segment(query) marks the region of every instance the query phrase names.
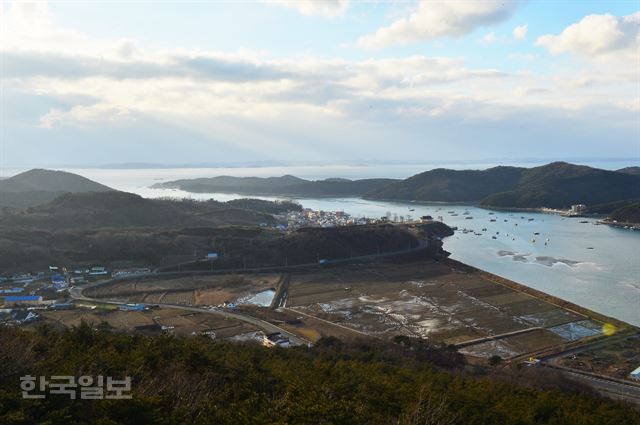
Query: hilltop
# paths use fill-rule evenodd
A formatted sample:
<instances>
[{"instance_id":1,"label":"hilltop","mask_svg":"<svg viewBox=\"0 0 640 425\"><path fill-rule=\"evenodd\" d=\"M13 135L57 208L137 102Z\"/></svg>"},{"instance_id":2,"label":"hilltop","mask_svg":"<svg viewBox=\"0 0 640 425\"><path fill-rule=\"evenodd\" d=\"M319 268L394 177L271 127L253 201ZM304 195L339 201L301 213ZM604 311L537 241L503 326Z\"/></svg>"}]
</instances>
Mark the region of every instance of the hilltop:
<instances>
[{"instance_id":1,"label":"hilltop","mask_svg":"<svg viewBox=\"0 0 640 425\"><path fill-rule=\"evenodd\" d=\"M573 204L601 204L640 197L640 176L624 172L604 170L561 162L557 162L532 168L508 167L496 167L485 170L456 170L438 169L425 172L366 194L364 198L373 199L406 200L452 202L477 202L486 207L517 208L537 208L541 207L566 208Z\"/></svg>"},{"instance_id":2,"label":"hilltop","mask_svg":"<svg viewBox=\"0 0 640 425\"><path fill-rule=\"evenodd\" d=\"M482 204L486 206L528 208L542 207L559 208L567 208L573 204L585 204L589 205L612 202L640 197L640 175L635 175L560 162L525 170L513 190L492 195L482 200Z\"/></svg>"},{"instance_id":3,"label":"hilltop","mask_svg":"<svg viewBox=\"0 0 640 425\"><path fill-rule=\"evenodd\" d=\"M153 188L171 188L198 193L233 193L249 195L272 195L310 197L341 196L361 196L371 191L397 181L393 179L368 179L354 180L334 178L312 181L289 175L264 178L254 177L241 177L221 176L210 178L186 179L154 184Z\"/></svg>"},{"instance_id":4,"label":"hilltop","mask_svg":"<svg viewBox=\"0 0 640 425\"><path fill-rule=\"evenodd\" d=\"M525 168L499 166L485 170L453 170L441 168L427 171L367 193L365 197L371 199L404 200L434 201L441 202L476 202L494 193L513 189L515 180L519 179Z\"/></svg>"},{"instance_id":5,"label":"hilltop","mask_svg":"<svg viewBox=\"0 0 640 425\"><path fill-rule=\"evenodd\" d=\"M112 191L113 189L76 174L60 171L40 169L33 169L0 181L0 192L9 192L20 193L36 191L43 192L93 192Z\"/></svg>"},{"instance_id":6,"label":"hilltop","mask_svg":"<svg viewBox=\"0 0 640 425\"><path fill-rule=\"evenodd\" d=\"M629 174L640 175L640 167L636 166L629 166L631 167L627 167L619 169L616 171L623 173Z\"/></svg>"},{"instance_id":7,"label":"hilltop","mask_svg":"<svg viewBox=\"0 0 640 425\"><path fill-rule=\"evenodd\" d=\"M8 178L0 180L0 207L7 207L22 208L37 205L51 201L63 193L107 192L114 191L111 188L81 176L69 172L40 169L33 169Z\"/></svg>"}]
</instances>

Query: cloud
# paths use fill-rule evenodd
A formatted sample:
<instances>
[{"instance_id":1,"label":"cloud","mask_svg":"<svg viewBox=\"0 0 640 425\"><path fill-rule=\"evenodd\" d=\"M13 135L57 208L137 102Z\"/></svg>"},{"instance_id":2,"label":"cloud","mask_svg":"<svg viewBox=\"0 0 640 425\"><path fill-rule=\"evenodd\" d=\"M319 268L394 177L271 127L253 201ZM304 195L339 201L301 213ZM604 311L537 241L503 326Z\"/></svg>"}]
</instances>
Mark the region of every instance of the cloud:
<instances>
[{"instance_id":1,"label":"cloud","mask_svg":"<svg viewBox=\"0 0 640 425\"><path fill-rule=\"evenodd\" d=\"M268 4L273 4L292 9L305 16L318 15L326 17L336 17L343 16L349 5L349 0L265 0Z\"/></svg>"},{"instance_id":2,"label":"cloud","mask_svg":"<svg viewBox=\"0 0 640 425\"><path fill-rule=\"evenodd\" d=\"M490 32L486 34L485 34L482 39L482 42L486 44L491 44L496 42L497 40L497 38L494 32Z\"/></svg>"},{"instance_id":3,"label":"cloud","mask_svg":"<svg viewBox=\"0 0 640 425\"><path fill-rule=\"evenodd\" d=\"M434 39L442 36L459 37L469 33L480 27L489 26L502 22L511 16L519 5L518 1L455 1L447 2L441 1L421 0L417 7L408 17L400 19L385 27L380 28L374 33L360 38L357 43L359 47L367 49L374 49L387 47L393 45Z\"/></svg>"},{"instance_id":4,"label":"cloud","mask_svg":"<svg viewBox=\"0 0 640 425\"><path fill-rule=\"evenodd\" d=\"M87 106L81 105L75 106L68 110L52 109L40 118L40 125L45 128L52 128L59 125L70 125L81 126L99 122L103 123L107 122L111 123L124 121L132 118L130 112L125 108L120 107L104 103L95 103L97 104Z\"/></svg>"},{"instance_id":5,"label":"cloud","mask_svg":"<svg viewBox=\"0 0 640 425\"><path fill-rule=\"evenodd\" d=\"M78 78L100 76L118 79L146 79L170 77L177 77L207 80L244 82L242 81L276 80L288 77L288 73L274 66L263 64L253 59L233 59L221 54L211 53L185 53L179 52L167 54L155 61L144 59L130 59L131 52L124 53L127 60L106 59L87 55L71 55L66 53L10 51L3 54L4 66L1 78L30 77L42 76L64 78Z\"/></svg>"},{"instance_id":6,"label":"cloud","mask_svg":"<svg viewBox=\"0 0 640 425\"><path fill-rule=\"evenodd\" d=\"M522 40L527 37L526 36L528 31L528 26L529 25L526 24L515 27L512 33L515 40Z\"/></svg>"},{"instance_id":7,"label":"cloud","mask_svg":"<svg viewBox=\"0 0 640 425\"><path fill-rule=\"evenodd\" d=\"M4 101L13 118L7 121L7 140L30 140L45 152L55 139L70 157L75 154L72 148L90 140L85 150L114 151L116 159L129 142L134 150L146 143L138 152L162 156L154 146L158 139L164 141L161 149L181 155L189 150L175 147L194 139L194 152L213 146L226 156L237 151L243 161L251 151L260 158L288 156L321 155L373 152L388 158L389 139L403 147L392 151L429 153L424 133L432 140L455 141L461 154L472 155L479 139L504 138L504 153L512 149L513 134L528 134L532 141L524 147L545 150L556 145L536 141L590 130L584 137L596 140L610 127L619 129L616 137L629 145L637 125L637 78L630 67L599 67L589 61L579 73L574 69L506 72L499 67L472 66L461 57L415 55L352 60L310 56L272 56L263 52L241 50L230 52L163 47L125 38L97 39L80 32L55 26L45 8L36 13L15 13L25 25L8 22L12 29L0 47L3 58L3 85L8 88ZM531 61L532 55L512 53L510 59ZM14 147L11 158L19 158L20 149ZM551 117L555 124L539 126Z\"/></svg>"},{"instance_id":8,"label":"cloud","mask_svg":"<svg viewBox=\"0 0 640 425\"><path fill-rule=\"evenodd\" d=\"M630 57L637 56L640 45L640 11L634 14L622 17L617 17L610 14L598 15L594 14L583 17L579 22L573 24L566 28L558 35L543 35L537 39L536 45L545 47L553 54L568 53L590 57L601 56L611 54L623 54Z\"/></svg>"}]
</instances>

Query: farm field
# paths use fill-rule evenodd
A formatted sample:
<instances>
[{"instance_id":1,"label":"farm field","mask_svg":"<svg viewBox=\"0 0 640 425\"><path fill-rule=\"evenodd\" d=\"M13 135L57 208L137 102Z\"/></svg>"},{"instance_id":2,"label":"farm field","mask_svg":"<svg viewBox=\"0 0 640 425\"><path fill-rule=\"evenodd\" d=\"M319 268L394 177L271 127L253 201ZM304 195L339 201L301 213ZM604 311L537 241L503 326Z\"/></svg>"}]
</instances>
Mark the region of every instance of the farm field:
<instances>
[{"instance_id":1,"label":"farm field","mask_svg":"<svg viewBox=\"0 0 640 425\"><path fill-rule=\"evenodd\" d=\"M152 304L179 304L193 306L217 306L229 301L233 302L246 299L264 290L276 287L280 278L280 274L258 274L254 275L236 275L202 276L116 282L92 290L88 290L86 295L96 298L102 298L127 302L136 302Z\"/></svg>"},{"instance_id":2,"label":"farm field","mask_svg":"<svg viewBox=\"0 0 640 425\"><path fill-rule=\"evenodd\" d=\"M292 274L286 304L288 311L300 313L307 326L315 322L317 331L322 335L348 334L351 328L353 338L365 334L382 338L390 338L401 335L425 338L444 344L459 344L461 352L470 356L487 358L496 355L505 358L510 358L579 340L600 335L603 325L580 314L490 280L472 272L465 272L435 261L406 264L351 265L339 268ZM496 336L500 336L493 340L486 340Z\"/></svg>"},{"instance_id":3,"label":"farm field","mask_svg":"<svg viewBox=\"0 0 640 425\"><path fill-rule=\"evenodd\" d=\"M623 339L603 346L573 354L554 360L554 362L560 365L580 370L614 377L620 379L629 379L629 374L638 367L640 367L640 336Z\"/></svg>"},{"instance_id":4,"label":"farm field","mask_svg":"<svg viewBox=\"0 0 640 425\"><path fill-rule=\"evenodd\" d=\"M229 318L216 316L204 313L185 312L177 309L154 309L142 311L120 311L116 309L91 309L79 309L56 311L43 311L42 316L45 322L62 327L79 326L82 320L96 327L102 323L106 323L115 330L127 332L138 332L152 335L164 332L180 336L187 336L195 334L205 333L216 338L230 338L258 331L257 328L249 324Z\"/></svg>"}]
</instances>

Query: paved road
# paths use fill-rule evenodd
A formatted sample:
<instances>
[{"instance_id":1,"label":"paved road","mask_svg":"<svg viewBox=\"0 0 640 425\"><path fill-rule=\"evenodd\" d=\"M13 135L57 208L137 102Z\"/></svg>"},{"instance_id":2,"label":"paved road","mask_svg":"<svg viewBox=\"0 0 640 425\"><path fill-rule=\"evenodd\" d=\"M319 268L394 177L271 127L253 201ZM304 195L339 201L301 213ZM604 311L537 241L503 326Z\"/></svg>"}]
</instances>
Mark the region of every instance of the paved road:
<instances>
[{"instance_id":1,"label":"paved road","mask_svg":"<svg viewBox=\"0 0 640 425\"><path fill-rule=\"evenodd\" d=\"M229 318L253 325L257 327L267 334L270 333L279 332L289 338L290 342L294 345L308 345L310 342L275 325L257 318L224 309L211 309L172 304L152 304L164 308L177 309L185 311L215 315L220 317ZM123 303L122 301L102 299L95 299L84 296L82 292L86 288L79 288L75 287L70 290L71 298L78 300L118 305Z\"/></svg>"},{"instance_id":2,"label":"paved road","mask_svg":"<svg viewBox=\"0 0 640 425\"><path fill-rule=\"evenodd\" d=\"M466 341L456 344L454 344L456 348L461 348L474 345L479 344L486 342L491 341L507 338L513 336L531 332L534 331L544 330L546 328L538 327L532 327L530 328L522 329L505 333L483 337L471 340Z\"/></svg>"},{"instance_id":3,"label":"paved road","mask_svg":"<svg viewBox=\"0 0 640 425\"><path fill-rule=\"evenodd\" d=\"M640 406L640 386L629 385L601 378L592 376L559 366L546 363L540 363L544 367L549 367L560 371L566 375L577 381L585 384L594 389L604 396L618 400L623 400Z\"/></svg>"}]
</instances>

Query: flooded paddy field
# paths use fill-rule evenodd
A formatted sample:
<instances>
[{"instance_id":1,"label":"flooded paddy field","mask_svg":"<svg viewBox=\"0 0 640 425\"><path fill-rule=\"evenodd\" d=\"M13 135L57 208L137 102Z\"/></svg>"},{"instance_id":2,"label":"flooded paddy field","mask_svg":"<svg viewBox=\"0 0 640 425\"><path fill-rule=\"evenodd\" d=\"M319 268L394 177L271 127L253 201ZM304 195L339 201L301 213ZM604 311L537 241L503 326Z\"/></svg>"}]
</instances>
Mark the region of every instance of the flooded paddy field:
<instances>
[{"instance_id":1,"label":"flooded paddy field","mask_svg":"<svg viewBox=\"0 0 640 425\"><path fill-rule=\"evenodd\" d=\"M339 268L292 274L286 304L287 309L318 320L324 324L326 334L332 334L331 325L382 338L391 338L397 335L420 337L448 344L457 344L464 354L480 357L500 356L510 358L602 334L602 324L591 320L580 314L490 280L474 272L464 272L442 263L432 261L397 265L354 265Z\"/></svg>"},{"instance_id":2,"label":"flooded paddy field","mask_svg":"<svg viewBox=\"0 0 640 425\"><path fill-rule=\"evenodd\" d=\"M254 304L268 304L281 277L279 274L257 274L255 275L236 275L202 276L116 282L87 292L91 297L151 304L177 304L193 306L218 306L226 302Z\"/></svg>"},{"instance_id":3,"label":"flooded paddy field","mask_svg":"<svg viewBox=\"0 0 640 425\"><path fill-rule=\"evenodd\" d=\"M74 310L51 311L42 311L42 317L45 322L57 326L65 327L78 326L83 321L95 327L106 322L114 330L126 332L136 332L150 335L164 333L174 334L180 336L188 336L196 334L206 334L216 339L233 338L254 332L258 332L257 328L247 323L224 317L219 317L204 313L196 313L170 309L154 309L143 311L120 311L116 309L97 309L93 310L83 309L72 309Z\"/></svg>"}]
</instances>

